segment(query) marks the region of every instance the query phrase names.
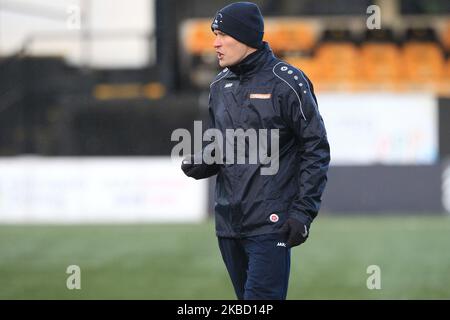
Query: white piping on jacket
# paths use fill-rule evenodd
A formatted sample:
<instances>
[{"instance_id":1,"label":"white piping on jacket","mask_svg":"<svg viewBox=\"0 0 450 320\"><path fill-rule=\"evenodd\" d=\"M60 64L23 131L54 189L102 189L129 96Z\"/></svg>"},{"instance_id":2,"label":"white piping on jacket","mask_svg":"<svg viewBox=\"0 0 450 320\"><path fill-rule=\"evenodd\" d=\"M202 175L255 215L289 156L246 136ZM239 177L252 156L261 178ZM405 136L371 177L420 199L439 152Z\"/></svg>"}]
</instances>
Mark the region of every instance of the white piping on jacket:
<instances>
[{"instance_id":1,"label":"white piping on jacket","mask_svg":"<svg viewBox=\"0 0 450 320\"><path fill-rule=\"evenodd\" d=\"M285 62L278 62L273 68L273 72L278 78L282 80L293 90L297 97L299 101L300 109L302 115L305 121L307 121L302 109L302 104L298 94L294 88L285 80L276 74L275 71L276 66Z\"/></svg>"},{"instance_id":2,"label":"white piping on jacket","mask_svg":"<svg viewBox=\"0 0 450 320\"><path fill-rule=\"evenodd\" d=\"M220 78L214 81L210 84L210 88L211 88L213 84L221 80L227 76L230 71L229 68L226 73Z\"/></svg>"}]
</instances>

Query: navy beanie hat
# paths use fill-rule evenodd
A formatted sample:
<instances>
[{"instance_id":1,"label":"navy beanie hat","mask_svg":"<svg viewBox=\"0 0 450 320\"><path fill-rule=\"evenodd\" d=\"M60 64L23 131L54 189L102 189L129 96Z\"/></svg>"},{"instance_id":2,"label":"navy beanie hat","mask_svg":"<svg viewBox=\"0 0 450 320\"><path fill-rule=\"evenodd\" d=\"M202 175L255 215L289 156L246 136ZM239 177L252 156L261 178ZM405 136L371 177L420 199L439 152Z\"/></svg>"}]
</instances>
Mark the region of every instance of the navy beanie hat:
<instances>
[{"instance_id":1,"label":"navy beanie hat","mask_svg":"<svg viewBox=\"0 0 450 320\"><path fill-rule=\"evenodd\" d=\"M211 28L213 31L217 29L229 35L239 41L253 48L260 48L263 42L262 41L264 33L264 22L260 10L256 4L249 2L236 2L225 7L218 11L212 23Z\"/></svg>"}]
</instances>

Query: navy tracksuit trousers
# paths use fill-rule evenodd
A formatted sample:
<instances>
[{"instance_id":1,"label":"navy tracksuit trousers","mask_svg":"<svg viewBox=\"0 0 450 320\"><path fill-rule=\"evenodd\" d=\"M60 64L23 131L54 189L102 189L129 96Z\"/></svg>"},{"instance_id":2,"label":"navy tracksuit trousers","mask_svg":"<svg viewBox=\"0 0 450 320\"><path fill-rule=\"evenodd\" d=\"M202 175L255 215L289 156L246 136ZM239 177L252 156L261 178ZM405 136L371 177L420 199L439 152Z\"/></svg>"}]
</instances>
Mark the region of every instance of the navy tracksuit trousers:
<instances>
[{"instance_id":1,"label":"navy tracksuit trousers","mask_svg":"<svg viewBox=\"0 0 450 320\"><path fill-rule=\"evenodd\" d=\"M290 249L285 248L285 241L284 237L278 234L267 234L238 239L218 237L220 250L238 299L243 300L282 300L286 299L290 269Z\"/></svg>"}]
</instances>

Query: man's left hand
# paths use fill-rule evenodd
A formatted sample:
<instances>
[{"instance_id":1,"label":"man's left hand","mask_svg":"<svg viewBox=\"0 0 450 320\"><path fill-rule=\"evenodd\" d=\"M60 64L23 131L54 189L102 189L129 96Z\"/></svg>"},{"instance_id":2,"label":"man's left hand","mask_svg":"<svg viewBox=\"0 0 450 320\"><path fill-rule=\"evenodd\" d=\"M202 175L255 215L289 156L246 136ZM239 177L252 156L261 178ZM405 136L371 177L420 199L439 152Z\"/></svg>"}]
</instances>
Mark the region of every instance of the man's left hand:
<instances>
[{"instance_id":1,"label":"man's left hand","mask_svg":"<svg viewBox=\"0 0 450 320\"><path fill-rule=\"evenodd\" d=\"M287 234L287 242L286 244L287 248L295 247L301 244L306 241L309 235L309 227L298 220L293 218L288 218L282 227L280 231L285 234Z\"/></svg>"}]
</instances>

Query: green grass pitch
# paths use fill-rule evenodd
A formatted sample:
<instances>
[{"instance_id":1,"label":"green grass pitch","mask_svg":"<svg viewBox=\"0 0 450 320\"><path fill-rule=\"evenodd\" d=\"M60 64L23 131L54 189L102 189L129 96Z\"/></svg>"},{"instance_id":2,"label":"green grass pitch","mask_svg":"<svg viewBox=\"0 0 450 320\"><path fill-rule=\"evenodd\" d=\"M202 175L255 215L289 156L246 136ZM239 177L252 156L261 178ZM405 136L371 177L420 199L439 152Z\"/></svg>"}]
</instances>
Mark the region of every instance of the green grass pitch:
<instances>
[{"instance_id":1,"label":"green grass pitch","mask_svg":"<svg viewBox=\"0 0 450 320\"><path fill-rule=\"evenodd\" d=\"M0 299L235 299L234 293L219 252L213 222L209 221L202 224L172 225L158 224L91 226L87 225L65 226L38 226L0 225ZM312 227L309 241L292 251L291 276L287 299L450 299L450 217L436 216L391 216L373 217L357 216L333 217L324 214L316 219ZM70 265L78 265L81 269L81 290L69 290L66 286L66 268ZM369 276L366 272L369 265L378 265L381 270L381 289L369 290L365 283Z\"/></svg>"}]
</instances>

